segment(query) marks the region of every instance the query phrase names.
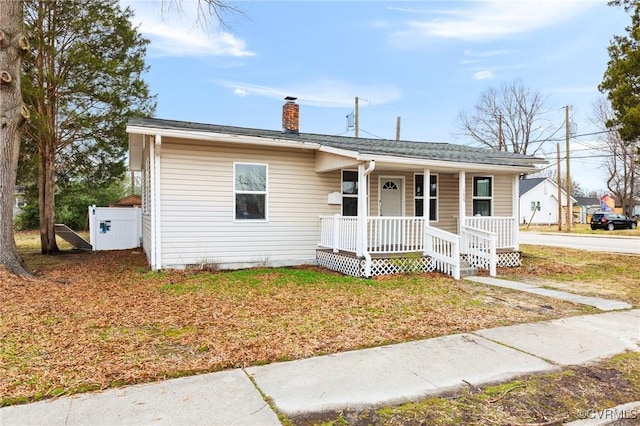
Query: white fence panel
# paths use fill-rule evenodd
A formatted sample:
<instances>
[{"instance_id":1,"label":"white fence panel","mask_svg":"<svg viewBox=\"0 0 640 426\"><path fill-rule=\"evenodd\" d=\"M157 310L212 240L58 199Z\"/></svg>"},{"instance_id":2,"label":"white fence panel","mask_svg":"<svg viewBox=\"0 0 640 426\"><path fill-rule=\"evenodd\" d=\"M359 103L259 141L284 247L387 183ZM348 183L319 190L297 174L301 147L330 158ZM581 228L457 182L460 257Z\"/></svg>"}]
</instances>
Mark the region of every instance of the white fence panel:
<instances>
[{"instance_id":1,"label":"white fence panel","mask_svg":"<svg viewBox=\"0 0 640 426\"><path fill-rule=\"evenodd\" d=\"M142 233L141 208L127 208L103 207L89 206L89 215L90 241L94 250L115 250L136 248L141 246Z\"/></svg>"}]
</instances>

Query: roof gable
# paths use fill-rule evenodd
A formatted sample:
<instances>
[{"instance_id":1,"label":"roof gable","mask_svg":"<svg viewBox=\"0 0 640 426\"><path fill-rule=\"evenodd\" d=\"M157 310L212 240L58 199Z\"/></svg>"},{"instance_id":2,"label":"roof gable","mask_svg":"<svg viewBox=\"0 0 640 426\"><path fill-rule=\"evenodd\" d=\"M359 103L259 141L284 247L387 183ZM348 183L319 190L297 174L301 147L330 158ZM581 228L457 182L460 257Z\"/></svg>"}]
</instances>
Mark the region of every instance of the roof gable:
<instances>
[{"instance_id":1,"label":"roof gable","mask_svg":"<svg viewBox=\"0 0 640 426\"><path fill-rule=\"evenodd\" d=\"M519 195L521 196L525 194L543 182L549 178L528 178L526 179L521 179L519 183Z\"/></svg>"}]
</instances>

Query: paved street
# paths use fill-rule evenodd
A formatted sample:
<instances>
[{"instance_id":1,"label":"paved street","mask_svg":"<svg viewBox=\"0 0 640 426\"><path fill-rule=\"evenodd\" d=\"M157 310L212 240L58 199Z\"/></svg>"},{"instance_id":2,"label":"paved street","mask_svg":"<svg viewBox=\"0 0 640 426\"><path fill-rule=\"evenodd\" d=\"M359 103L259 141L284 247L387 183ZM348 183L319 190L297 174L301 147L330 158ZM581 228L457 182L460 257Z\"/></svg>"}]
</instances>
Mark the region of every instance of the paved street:
<instances>
[{"instance_id":1,"label":"paved street","mask_svg":"<svg viewBox=\"0 0 640 426\"><path fill-rule=\"evenodd\" d=\"M600 252L612 252L619 253L640 254L640 237L633 237L609 235L592 235L544 233L532 232L527 231L525 232L520 232L520 244L527 244L564 247Z\"/></svg>"}]
</instances>

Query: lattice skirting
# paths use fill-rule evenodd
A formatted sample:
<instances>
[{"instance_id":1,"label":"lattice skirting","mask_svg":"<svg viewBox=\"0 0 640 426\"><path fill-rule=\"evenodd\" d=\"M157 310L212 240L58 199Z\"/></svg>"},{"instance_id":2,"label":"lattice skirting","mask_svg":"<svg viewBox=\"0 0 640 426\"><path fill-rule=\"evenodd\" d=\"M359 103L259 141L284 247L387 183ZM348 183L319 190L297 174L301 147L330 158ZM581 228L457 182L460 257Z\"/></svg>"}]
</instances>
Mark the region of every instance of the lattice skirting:
<instances>
[{"instance_id":1,"label":"lattice skirting","mask_svg":"<svg viewBox=\"0 0 640 426\"><path fill-rule=\"evenodd\" d=\"M497 252L497 267L521 267L522 263L521 252L517 251L508 251L504 252Z\"/></svg>"},{"instance_id":2,"label":"lattice skirting","mask_svg":"<svg viewBox=\"0 0 640 426\"><path fill-rule=\"evenodd\" d=\"M371 266L371 276L386 275L399 273L420 272L432 272L435 267L430 257L410 254L411 255L399 255L395 257L383 258L373 258ZM318 265L350 276L365 277L365 260L350 253L335 253L330 250L317 250L316 257Z\"/></svg>"},{"instance_id":3,"label":"lattice skirting","mask_svg":"<svg viewBox=\"0 0 640 426\"><path fill-rule=\"evenodd\" d=\"M435 270L435 265L431 258L413 254L407 254L394 257L384 258L372 258L371 275L374 276L400 273L421 272L431 272ZM335 253L331 250L326 250L318 249L316 253L317 264L331 270L339 272L349 276L361 277L365 277L365 261L351 253L341 252ZM516 251L510 252L499 252L497 255L497 267L521 267L521 253ZM460 257L468 261L473 267L482 267L475 262L466 255Z\"/></svg>"},{"instance_id":4,"label":"lattice skirting","mask_svg":"<svg viewBox=\"0 0 640 426\"><path fill-rule=\"evenodd\" d=\"M522 266L521 257L521 253L518 251L507 251L503 252L497 252L497 267L518 267ZM462 254L460 258L468 262L470 266L480 268L488 268L488 265L482 265L483 260L471 255Z\"/></svg>"}]
</instances>

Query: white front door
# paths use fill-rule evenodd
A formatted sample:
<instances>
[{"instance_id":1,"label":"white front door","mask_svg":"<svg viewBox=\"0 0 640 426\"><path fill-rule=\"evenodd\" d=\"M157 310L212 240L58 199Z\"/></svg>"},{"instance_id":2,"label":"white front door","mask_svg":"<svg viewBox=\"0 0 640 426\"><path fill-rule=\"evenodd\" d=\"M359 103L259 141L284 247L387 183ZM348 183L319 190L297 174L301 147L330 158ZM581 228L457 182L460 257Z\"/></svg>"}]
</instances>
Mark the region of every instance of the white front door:
<instances>
[{"instance_id":1,"label":"white front door","mask_svg":"<svg viewBox=\"0 0 640 426\"><path fill-rule=\"evenodd\" d=\"M381 176L379 183L379 215L382 217L402 217L404 213L404 179L396 177L387 177ZM395 220L394 219L380 221L378 229L378 240L385 249L393 251L399 249L401 244L404 231L404 227L400 219Z\"/></svg>"},{"instance_id":2,"label":"white front door","mask_svg":"<svg viewBox=\"0 0 640 426\"><path fill-rule=\"evenodd\" d=\"M399 178L385 177L381 177L379 183L380 202L379 211L379 216L403 216L403 179Z\"/></svg>"}]
</instances>

